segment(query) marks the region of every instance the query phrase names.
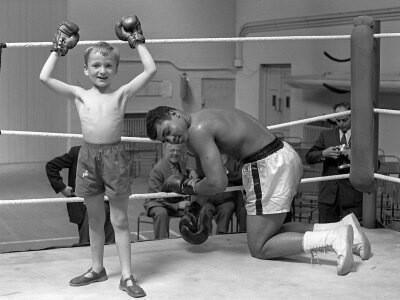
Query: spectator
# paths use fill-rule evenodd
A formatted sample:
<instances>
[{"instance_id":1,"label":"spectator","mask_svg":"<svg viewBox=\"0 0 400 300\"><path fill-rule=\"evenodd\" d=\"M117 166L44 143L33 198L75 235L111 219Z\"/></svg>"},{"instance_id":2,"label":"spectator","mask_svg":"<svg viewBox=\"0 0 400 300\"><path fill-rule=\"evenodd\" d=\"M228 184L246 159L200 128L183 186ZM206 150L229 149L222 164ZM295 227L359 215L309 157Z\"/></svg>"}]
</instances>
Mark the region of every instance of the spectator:
<instances>
[{"instance_id":1,"label":"spectator","mask_svg":"<svg viewBox=\"0 0 400 300\"><path fill-rule=\"evenodd\" d=\"M232 216L235 209L236 202L236 198L235 196L236 192L223 192L225 193L220 193L213 196L197 196L197 199L204 197L205 204L203 205L206 206L207 214L212 215L215 221L216 225L216 234L224 234L229 232L229 224Z\"/></svg>"},{"instance_id":2,"label":"spectator","mask_svg":"<svg viewBox=\"0 0 400 300\"><path fill-rule=\"evenodd\" d=\"M308 164L313 164L323 162L322 176L334 175L350 171L348 167L351 159L350 155L351 137L351 120L350 115L335 118L336 128L322 132L312 148L307 152L305 157ZM362 203L363 195L360 191L355 190L348 179L344 179L333 181L325 181L320 183L319 190L318 204L319 218L319 223L327 223L339 221L343 217L353 212L360 221L362 217ZM350 109L350 105L346 103L339 103L334 106L334 112L342 112Z\"/></svg>"},{"instance_id":3,"label":"spectator","mask_svg":"<svg viewBox=\"0 0 400 300\"><path fill-rule=\"evenodd\" d=\"M186 149L183 144L173 144L165 143L164 156L155 165L150 172L148 180L148 193L155 193L163 191L163 184L168 177L172 175L178 175L189 176L190 171L186 169L185 155ZM175 197L171 198L165 198L147 199L144 204L144 207L149 217L153 218L154 239L164 239L169 237L169 218L172 216L178 217L183 215L184 208L190 203L189 197Z\"/></svg>"},{"instance_id":4,"label":"spectator","mask_svg":"<svg viewBox=\"0 0 400 300\"><path fill-rule=\"evenodd\" d=\"M206 211L214 220L216 224L216 234L224 234L229 232L229 226L233 213L236 212L239 225L239 229L242 233L246 231L246 212L241 191L234 191L230 192L225 192L207 196L203 195L192 196L194 200L200 203ZM225 154L221 154L221 159L225 167L229 182L229 186L241 185L241 168L240 163L229 156ZM204 176L198 161L196 173L198 177ZM208 228L212 228L211 223Z\"/></svg>"},{"instance_id":5,"label":"spectator","mask_svg":"<svg viewBox=\"0 0 400 300\"><path fill-rule=\"evenodd\" d=\"M241 168L242 166L240 162L229 156L226 156L226 161L224 164L227 170L228 186L242 186L242 179ZM244 204L244 200L243 195L241 191L235 191L231 193L235 202L235 213L237 221L238 227L238 232L246 232L246 219L247 213Z\"/></svg>"},{"instance_id":6,"label":"spectator","mask_svg":"<svg viewBox=\"0 0 400 300\"><path fill-rule=\"evenodd\" d=\"M56 193L61 193L66 197L75 197L75 183L77 163L80 146L74 146L66 153L53 159L46 163L46 173L52 187ZM88 216L86 206L81 202L72 202L67 204L67 208L70 222L78 225L79 239L78 245L81 246L90 244L89 237L89 233ZM110 220L110 210L109 203L108 200L105 204L105 208L106 218L104 226L105 236L105 243L110 244L115 242L114 232ZM65 184L61 175L62 169L68 169L68 185Z\"/></svg>"}]
</instances>

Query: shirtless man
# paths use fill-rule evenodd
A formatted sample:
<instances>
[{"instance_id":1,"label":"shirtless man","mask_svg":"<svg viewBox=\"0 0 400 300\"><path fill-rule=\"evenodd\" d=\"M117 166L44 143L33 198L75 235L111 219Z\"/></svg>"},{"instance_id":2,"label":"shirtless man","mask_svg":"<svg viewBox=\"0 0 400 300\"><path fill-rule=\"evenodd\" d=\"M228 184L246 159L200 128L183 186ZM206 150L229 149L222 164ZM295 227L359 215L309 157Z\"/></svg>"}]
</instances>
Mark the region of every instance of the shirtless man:
<instances>
[{"instance_id":1,"label":"shirtless man","mask_svg":"<svg viewBox=\"0 0 400 300\"><path fill-rule=\"evenodd\" d=\"M176 192L186 194L213 194L223 192L228 184L228 180L221 158L221 152L230 155L243 163L242 176L247 214L247 230L248 246L252 256L261 259L270 259L298 254L304 252L309 253L314 250L329 249L333 248L337 255L337 275L345 275L351 271L353 263L352 247L354 235L354 250L369 248L369 243L355 218L350 214L337 223L325 224L322 231L317 225L297 223L283 223L299 184L302 176L302 162L295 150L288 144L278 139L264 126L253 117L239 110L206 109L190 114L171 107L160 106L147 113L147 134L149 138L163 142L176 143L186 143L190 151L197 155L205 176L201 179L184 179L170 182Z\"/></svg>"}]
</instances>

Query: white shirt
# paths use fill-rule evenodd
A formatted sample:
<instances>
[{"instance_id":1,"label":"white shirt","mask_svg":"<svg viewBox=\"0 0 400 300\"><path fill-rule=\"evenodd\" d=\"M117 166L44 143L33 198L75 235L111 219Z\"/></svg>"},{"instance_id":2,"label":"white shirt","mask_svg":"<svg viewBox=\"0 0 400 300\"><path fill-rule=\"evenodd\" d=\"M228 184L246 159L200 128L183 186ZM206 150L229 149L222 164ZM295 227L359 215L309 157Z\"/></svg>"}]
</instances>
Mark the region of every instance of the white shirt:
<instances>
[{"instance_id":1,"label":"white shirt","mask_svg":"<svg viewBox=\"0 0 400 300\"><path fill-rule=\"evenodd\" d=\"M348 147L349 145L349 144L351 137L351 129L350 129L345 133L347 144ZM339 135L340 133L339 140L341 140L343 135L344 134L342 130L339 130Z\"/></svg>"}]
</instances>

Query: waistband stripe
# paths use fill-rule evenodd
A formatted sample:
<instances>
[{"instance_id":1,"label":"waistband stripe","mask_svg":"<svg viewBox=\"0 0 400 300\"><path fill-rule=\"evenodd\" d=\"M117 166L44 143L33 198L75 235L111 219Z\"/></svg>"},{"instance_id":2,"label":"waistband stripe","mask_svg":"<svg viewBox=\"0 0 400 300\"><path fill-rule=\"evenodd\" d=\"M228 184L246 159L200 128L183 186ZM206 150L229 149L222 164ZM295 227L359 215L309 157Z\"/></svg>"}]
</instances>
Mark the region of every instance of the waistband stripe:
<instances>
[{"instance_id":1,"label":"waistband stripe","mask_svg":"<svg viewBox=\"0 0 400 300\"><path fill-rule=\"evenodd\" d=\"M283 148L284 144L283 143L280 139L276 138L271 142L264 147L258 151L248 156L242 160L242 163L245 164L257 161L266 157L276 152L282 148Z\"/></svg>"}]
</instances>

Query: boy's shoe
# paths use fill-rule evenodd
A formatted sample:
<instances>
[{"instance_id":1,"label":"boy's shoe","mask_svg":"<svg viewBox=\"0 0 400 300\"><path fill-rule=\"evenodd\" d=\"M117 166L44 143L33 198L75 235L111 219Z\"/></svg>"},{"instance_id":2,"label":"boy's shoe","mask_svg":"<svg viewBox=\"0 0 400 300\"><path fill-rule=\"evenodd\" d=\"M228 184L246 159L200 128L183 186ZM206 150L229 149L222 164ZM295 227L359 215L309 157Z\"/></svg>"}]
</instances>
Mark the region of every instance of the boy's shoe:
<instances>
[{"instance_id":1,"label":"boy's shoe","mask_svg":"<svg viewBox=\"0 0 400 300\"><path fill-rule=\"evenodd\" d=\"M121 278L119 288L124 291L127 292L128 295L132 297L137 298L146 296L146 294L142 288L136 283L136 281L132 275L131 276L125 279ZM128 287L127 283L130 279L131 280L133 285L129 286Z\"/></svg>"},{"instance_id":2,"label":"boy's shoe","mask_svg":"<svg viewBox=\"0 0 400 300\"><path fill-rule=\"evenodd\" d=\"M83 274L72 279L69 281L70 286L82 286L90 284L96 282L100 282L104 281L108 279L105 268L104 268L98 273L94 271L91 268Z\"/></svg>"}]
</instances>

